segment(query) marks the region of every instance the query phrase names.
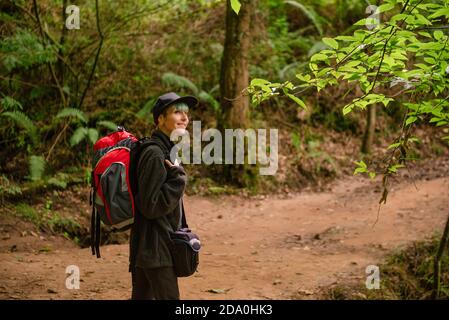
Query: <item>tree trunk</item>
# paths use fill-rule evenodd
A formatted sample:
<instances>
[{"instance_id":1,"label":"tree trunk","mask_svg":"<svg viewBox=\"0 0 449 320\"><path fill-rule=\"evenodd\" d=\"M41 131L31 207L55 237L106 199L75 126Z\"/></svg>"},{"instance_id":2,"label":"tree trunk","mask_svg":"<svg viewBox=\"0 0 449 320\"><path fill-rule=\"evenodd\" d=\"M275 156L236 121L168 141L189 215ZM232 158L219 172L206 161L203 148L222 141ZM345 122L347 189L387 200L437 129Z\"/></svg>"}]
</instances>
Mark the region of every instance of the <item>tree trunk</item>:
<instances>
[{"instance_id":1,"label":"tree trunk","mask_svg":"<svg viewBox=\"0 0 449 320\"><path fill-rule=\"evenodd\" d=\"M241 6L238 15L233 11L229 0L227 0L226 13L226 31L224 49L222 59L220 81L220 95L221 113L219 114L218 127L224 134L224 128L230 128L235 129L239 128L244 129L248 128L250 124L249 117L249 96L243 92L249 85L249 57L252 17L257 6L257 0L240 0ZM245 164L222 165L220 176L226 181L243 187L247 187L255 185L256 177L255 171L257 166L247 164L247 148L245 148Z\"/></svg>"},{"instance_id":2,"label":"tree trunk","mask_svg":"<svg viewBox=\"0 0 449 320\"><path fill-rule=\"evenodd\" d=\"M58 52L59 57L58 58L58 62L57 67L59 79L61 86L64 86L64 64L63 60L64 56L64 47L66 38L67 30L66 26L65 25L67 17L66 10L65 12L67 5L67 0L63 0L62 7L62 14L63 20L61 33L60 40L60 48Z\"/></svg>"},{"instance_id":3,"label":"tree trunk","mask_svg":"<svg viewBox=\"0 0 449 320\"><path fill-rule=\"evenodd\" d=\"M374 104L369 106L368 105L367 121L361 149L361 152L365 154L370 154L372 151L372 146L375 128L376 120L376 105Z\"/></svg>"},{"instance_id":4,"label":"tree trunk","mask_svg":"<svg viewBox=\"0 0 449 320\"><path fill-rule=\"evenodd\" d=\"M443 233L442 237L440 241L438 249L434 259L434 263L433 286L433 290L431 295L431 299L438 299L439 295L440 287L440 281L441 263L441 259L444 253L448 239L449 235L449 217L448 217Z\"/></svg>"},{"instance_id":5,"label":"tree trunk","mask_svg":"<svg viewBox=\"0 0 449 320\"><path fill-rule=\"evenodd\" d=\"M249 72L248 68L249 64L248 59L250 44L251 17L255 5L254 0L241 0L241 8L238 15L232 10L229 0L228 0L226 10L226 32L224 48L221 67L220 88L220 99L222 110L222 118L219 127L238 128L247 128L249 124L249 96L241 92L249 86Z\"/></svg>"}]
</instances>

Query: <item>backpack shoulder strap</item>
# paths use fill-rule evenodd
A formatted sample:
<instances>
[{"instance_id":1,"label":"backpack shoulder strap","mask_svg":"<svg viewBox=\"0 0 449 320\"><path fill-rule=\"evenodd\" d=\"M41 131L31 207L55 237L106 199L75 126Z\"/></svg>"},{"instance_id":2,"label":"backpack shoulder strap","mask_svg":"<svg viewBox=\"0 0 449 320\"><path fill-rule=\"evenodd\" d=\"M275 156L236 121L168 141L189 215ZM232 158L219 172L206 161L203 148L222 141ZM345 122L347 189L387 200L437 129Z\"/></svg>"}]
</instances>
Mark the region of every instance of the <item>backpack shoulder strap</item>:
<instances>
[{"instance_id":1,"label":"backpack shoulder strap","mask_svg":"<svg viewBox=\"0 0 449 320\"><path fill-rule=\"evenodd\" d=\"M184 206L183 201L183 199L181 199L181 217L182 215L181 220L182 218L181 223L181 227L184 228L188 228L188 225L186 219Z\"/></svg>"},{"instance_id":2,"label":"backpack shoulder strap","mask_svg":"<svg viewBox=\"0 0 449 320\"><path fill-rule=\"evenodd\" d=\"M148 147L152 145L155 145L159 147L159 148L164 154L165 159L169 159L170 155L169 154L163 146L162 143L156 140L146 137L139 140L140 146L140 152L141 152Z\"/></svg>"},{"instance_id":3,"label":"backpack shoulder strap","mask_svg":"<svg viewBox=\"0 0 449 320\"><path fill-rule=\"evenodd\" d=\"M143 137L134 143L131 149L131 158L132 160L130 166L131 189L134 195L136 195L138 191L138 185L137 181L138 175L138 170L139 160L142 153L146 148L152 145L156 145L161 149L164 154L165 159L169 159L169 153L165 152L163 146L157 141L148 137Z\"/></svg>"}]
</instances>

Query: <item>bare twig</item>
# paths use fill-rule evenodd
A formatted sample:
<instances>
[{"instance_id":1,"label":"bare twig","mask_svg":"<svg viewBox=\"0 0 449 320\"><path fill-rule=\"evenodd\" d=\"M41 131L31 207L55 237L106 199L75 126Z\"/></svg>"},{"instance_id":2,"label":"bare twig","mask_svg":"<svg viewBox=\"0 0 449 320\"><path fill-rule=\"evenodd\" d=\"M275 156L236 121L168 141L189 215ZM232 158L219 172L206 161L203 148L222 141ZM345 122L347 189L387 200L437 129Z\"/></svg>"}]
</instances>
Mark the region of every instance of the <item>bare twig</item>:
<instances>
[{"instance_id":1,"label":"bare twig","mask_svg":"<svg viewBox=\"0 0 449 320\"><path fill-rule=\"evenodd\" d=\"M97 28L100 38L100 42L97 51L92 69L88 79L88 81L82 96L79 103L78 108L80 109L82 105L87 92L90 86L91 81L97 65L102 46L104 41L104 37L100 27L99 14L98 0L95 0L96 12L96 22Z\"/></svg>"},{"instance_id":2,"label":"bare twig","mask_svg":"<svg viewBox=\"0 0 449 320\"><path fill-rule=\"evenodd\" d=\"M67 123L65 125L56 138L54 142L50 148L48 153L45 159L45 160L47 163L53 150L62 135L68 127L69 126L69 122L65 122Z\"/></svg>"},{"instance_id":3,"label":"bare twig","mask_svg":"<svg viewBox=\"0 0 449 320\"><path fill-rule=\"evenodd\" d=\"M39 11L38 7L37 0L33 0L33 5L35 17L38 24L39 29L42 40L44 45L46 44L46 39L42 25L40 20ZM48 66L51 74L55 82L62 100L64 106L66 106L66 101L64 93L62 88L57 78L52 65L51 63L47 63Z\"/></svg>"}]
</instances>

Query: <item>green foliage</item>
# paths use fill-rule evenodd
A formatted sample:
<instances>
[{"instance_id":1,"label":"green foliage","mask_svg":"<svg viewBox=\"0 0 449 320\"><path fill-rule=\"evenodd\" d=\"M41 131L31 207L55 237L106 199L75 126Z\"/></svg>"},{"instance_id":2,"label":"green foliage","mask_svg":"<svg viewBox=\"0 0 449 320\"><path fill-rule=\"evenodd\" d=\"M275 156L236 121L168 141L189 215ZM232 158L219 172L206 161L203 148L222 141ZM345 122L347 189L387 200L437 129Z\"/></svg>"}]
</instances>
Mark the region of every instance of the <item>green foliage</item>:
<instances>
[{"instance_id":1,"label":"green foliage","mask_svg":"<svg viewBox=\"0 0 449 320\"><path fill-rule=\"evenodd\" d=\"M11 97L7 96L6 96L0 100L0 103L4 110L11 110L15 111L19 110L23 110L23 108L20 102Z\"/></svg>"},{"instance_id":2,"label":"green foliage","mask_svg":"<svg viewBox=\"0 0 449 320\"><path fill-rule=\"evenodd\" d=\"M16 184L12 182L3 174L0 177L0 196L3 200L4 196L13 196L22 194L22 190L19 185Z\"/></svg>"},{"instance_id":3,"label":"green foliage","mask_svg":"<svg viewBox=\"0 0 449 320\"><path fill-rule=\"evenodd\" d=\"M29 165L30 179L33 181L37 181L42 179L45 169L45 159L41 156L32 155L29 159Z\"/></svg>"},{"instance_id":4,"label":"green foliage","mask_svg":"<svg viewBox=\"0 0 449 320\"><path fill-rule=\"evenodd\" d=\"M217 112L220 110L220 105L218 101L209 93L203 90L198 89L198 87L191 81L185 77L176 74L171 72L168 72L163 74L162 78L165 85L169 87L183 89L188 89L202 102L204 102L211 106L214 111ZM143 109L138 113L142 115L145 109L151 107L152 105L146 104ZM153 99L151 102L153 103Z\"/></svg>"},{"instance_id":5,"label":"green foliage","mask_svg":"<svg viewBox=\"0 0 449 320\"><path fill-rule=\"evenodd\" d=\"M291 0L289 0L284 2L294 7L299 9L308 17L315 27L321 36L322 34L323 36L323 26L324 18L317 14L313 8L314 7L307 6L297 1Z\"/></svg>"},{"instance_id":6,"label":"green foliage","mask_svg":"<svg viewBox=\"0 0 449 320\"><path fill-rule=\"evenodd\" d=\"M67 174L62 172L58 172L56 175L48 179L47 182L48 184L56 187L62 189L66 189L67 187L68 182L71 180L70 176Z\"/></svg>"},{"instance_id":7,"label":"green foliage","mask_svg":"<svg viewBox=\"0 0 449 320\"><path fill-rule=\"evenodd\" d=\"M56 116L56 118L72 117L80 120L84 123L87 123L87 119L85 115L81 110L74 108L63 108Z\"/></svg>"},{"instance_id":8,"label":"green foliage","mask_svg":"<svg viewBox=\"0 0 449 320\"><path fill-rule=\"evenodd\" d=\"M72 147L78 144L87 137L88 133L88 129L84 127L78 127L73 134L70 139L70 144Z\"/></svg>"},{"instance_id":9,"label":"green foliage","mask_svg":"<svg viewBox=\"0 0 449 320\"><path fill-rule=\"evenodd\" d=\"M56 211L51 214L51 218L47 220L46 224L50 227L51 231L57 233L62 233L66 232L70 239L70 235L76 235L82 227L78 222L72 219L66 218L61 217Z\"/></svg>"},{"instance_id":10,"label":"green foliage","mask_svg":"<svg viewBox=\"0 0 449 320\"><path fill-rule=\"evenodd\" d=\"M376 12L383 14L384 19L376 26L372 18L364 18L354 23L353 35L343 35L332 38L325 37L322 41L327 47L312 55L309 61L309 71L298 73L296 82L293 86L290 81L282 83L272 83L266 80L254 79L249 88L254 103L259 103L282 93L291 98L298 92L315 89L319 92L327 87L341 85L343 81L350 87L359 87L362 93L342 108L343 115L347 115L357 109L364 110L371 105L382 104L386 107L392 102L399 106L404 105L407 109L407 117L402 127L403 134L393 147L391 160L386 163L386 174L395 174L407 157L407 142L411 133L410 129L419 119L447 128L449 121L448 84L449 36L437 28L444 23L447 11L447 1L413 0L408 1L396 0L385 0ZM356 172L369 171L359 163L359 167ZM302 99L291 99L303 107Z\"/></svg>"},{"instance_id":11,"label":"green foliage","mask_svg":"<svg viewBox=\"0 0 449 320\"><path fill-rule=\"evenodd\" d=\"M117 130L117 125L114 123L110 121L98 121L97 124L99 126L101 126L113 131Z\"/></svg>"},{"instance_id":12,"label":"green foliage","mask_svg":"<svg viewBox=\"0 0 449 320\"><path fill-rule=\"evenodd\" d=\"M92 144L94 144L98 139L99 134L97 129L93 128L82 127L78 127L75 131L70 139L70 144L72 147L77 145L82 141L86 139Z\"/></svg>"},{"instance_id":13,"label":"green foliage","mask_svg":"<svg viewBox=\"0 0 449 320\"><path fill-rule=\"evenodd\" d=\"M373 179L376 177L376 173L372 171L369 171L368 168L367 164L362 160L359 162L355 161L354 163L358 166L357 167L354 171L354 175L356 175L362 173L368 173L370 178Z\"/></svg>"},{"instance_id":14,"label":"green foliage","mask_svg":"<svg viewBox=\"0 0 449 320\"><path fill-rule=\"evenodd\" d=\"M185 88L189 89L192 93L196 94L198 93L198 89L196 85L188 79L185 77L176 74L171 72L163 73L162 80L166 86L185 89Z\"/></svg>"},{"instance_id":15,"label":"green foliage","mask_svg":"<svg viewBox=\"0 0 449 320\"><path fill-rule=\"evenodd\" d=\"M94 144L98 139L98 137L99 135L97 130L93 128L88 128L87 133L88 138L91 143Z\"/></svg>"},{"instance_id":16,"label":"green foliage","mask_svg":"<svg viewBox=\"0 0 449 320\"><path fill-rule=\"evenodd\" d=\"M31 139L33 143L33 144L37 145L38 143L39 136L38 135L38 130L36 126L32 121L27 115L20 111L16 111L8 112L10 111L0 114L3 116L8 117L14 120L20 127L24 128L27 133Z\"/></svg>"},{"instance_id":17,"label":"green foliage","mask_svg":"<svg viewBox=\"0 0 449 320\"><path fill-rule=\"evenodd\" d=\"M41 65L47 63L51 63L56 61L56 57L57 47L52 45L43 45L36 35L27 30L19 30L11 37L3 39L0 43L0 55L2 58L4 66L8 72L19 68L28 69L36 65Z\"/></svg>"},{"instance_id":18,"label":"green foliage","mask_svg":"<svg viewBox=\"0 0 449 320\"><path fill-rule=\"evenodd\" d=\"M380 300L425 300L431 298L433 286L433 270L434 257L438 249L440 235L436 235L430 239L425 241L416 242L404 249L399 250L389 255L379 267L381 271L381 290L367 290L364 284L356 287L350 288L343 286L338 289L340 294L336 297L335 292L331 293L332 298L341 298L347 300L355 299ZM449 299L449 256L446 249L441 261L440 299L445 300Z\"/></svg>"},{"instance_id":19,"label":"green foliage","mask_svg":"<svg viewBox=\"0 0 449 320\"><path fill-rule=\"evenodd\" d=\"M238 0L230 0L232 10L237 14L239 13L241 6L240 1Z\"/></svg>"},{"instance_id":20,"label":"green foliage","mask_svg":"<svg viewBox=\"0 0 449 320\"><path fill-rule=\"evenodd\" d=\"M299 133L293 132L291 134L291 140L292 144L298 152L300 149L300 147L301 143L300 138L298 134Z\"/></svg>"},{"instance_id":21,"label":"green foliage","mask_svg":"<svg viewBox=\"0 0 449 320\"><path fill-rule=\"evenodd\" d=\"M136 115L137 117L142 119L148 117L151 112L151 110L156 100L157 99L149 99L144 105L137 113Z\"/></svg>"},{"instance_id":22,"label":"green foliage","mask_svg":"<svg viewBox=\"0 0 449 320\"><path fill-rule=\"evenodd\" d=\"M321 174L324 169L323 164L328 163L330 167L330 174L334 174L338 169L338 167L335 161L331 155L321 149L321 142L318 140L314 140L312 139L307 141L307 145L306 149L307 151L307 156L313 159L314 163L314 169L316 174Z\"/></svg>"},{"instance_id":23,"label":"green foliage","mask_svg":"<svg viewBox=\"0 0 449 320\"><path fill-rule=\"evenodd\" d=\"M23 203L20 203L15 206L15 210L17 215L36 224L40 223L40 217L37 211L32 207L27 204Z\"/></svg>"}]
</instances>

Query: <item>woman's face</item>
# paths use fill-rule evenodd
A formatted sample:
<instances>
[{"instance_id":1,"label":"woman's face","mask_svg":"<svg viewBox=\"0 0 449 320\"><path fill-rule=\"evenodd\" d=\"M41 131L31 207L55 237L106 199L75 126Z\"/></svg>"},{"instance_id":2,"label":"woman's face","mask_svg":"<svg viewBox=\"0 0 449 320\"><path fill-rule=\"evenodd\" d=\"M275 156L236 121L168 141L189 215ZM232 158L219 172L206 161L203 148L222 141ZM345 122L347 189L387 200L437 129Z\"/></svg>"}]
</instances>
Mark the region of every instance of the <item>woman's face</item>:
<instances>
[{"instance_id":1,"label":"woman's face","mask_svg":"<svg viewBox=\"0 0 449 320\"><path fill-rule=\"evenodd\" d=\"M173 130L178 129L186 130L189 122L188 113L189 109L187 105L183 103L179 103L181 104L176 104L169 107L166 111L165 116L161 114L158 119L158 126L166 135L170 136Z\"/></svg>"}]
</instances>

